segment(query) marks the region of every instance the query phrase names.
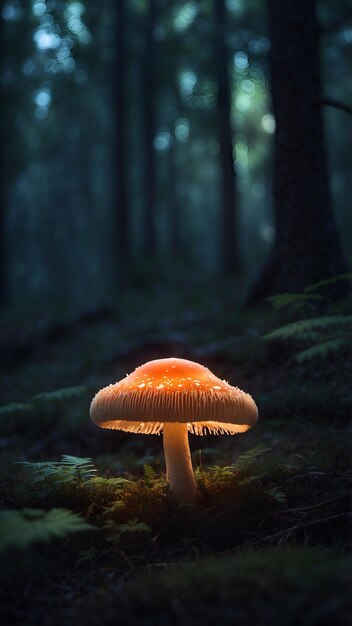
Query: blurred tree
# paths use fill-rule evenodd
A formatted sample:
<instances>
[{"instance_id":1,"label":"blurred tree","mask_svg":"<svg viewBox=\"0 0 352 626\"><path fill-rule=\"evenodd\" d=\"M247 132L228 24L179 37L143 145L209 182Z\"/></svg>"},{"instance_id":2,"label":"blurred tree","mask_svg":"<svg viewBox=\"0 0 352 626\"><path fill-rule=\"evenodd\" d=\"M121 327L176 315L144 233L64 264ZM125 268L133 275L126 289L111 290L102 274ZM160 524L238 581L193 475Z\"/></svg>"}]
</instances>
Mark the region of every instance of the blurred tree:
<instances>
[{"instance_id":1,"label":"blurred tree","mask_svg":"<svg viewBox=\"0 0 352 626\"><path fill-rule=\"evenodd\" d=\"M143 122L144 144L144 185L143 189L144 199L143 244L143 254L145 259L154 259L156 252L156 175L154 144L153 146L155 132L155 60L155 42L154 35L156 16L156 0L148 0L148 4L145 27L145 43L143 61Z\"/></svg>"},{"instance_id":2,"label":"blurred tree","mask_svg":"<svg viewBox=\"0 0 352 626\"><path fill-rule=\"evenodd\" d=\"M274 203L276 223L276 238L273 250L249 299L251 303L272 293L301 291L307 285L340 273L346 270L334 221L327 168L321 105L319 101L322 91L319 69L319 31L316 18L314 0L287 0L283 2L268 0L268 10L271 45L270 59L272 104L276 123L274 154Z\"/></svg>"},{"instance_id":3,"label":"blurred tree","mask_svg":"<svg viewBox=\"0 0 352 626\"><path fill-rule=\"evenodd\" d=\"M5 217L6 203L4 185L5 178L4 165L5 165L4 158L4 138L3 127L1 123L0 152L0 306L6 303L7 296L6 279L6 253L5 245L6 241L5 230ZM3 30L4 26L3 9L3 2L0 2L0 47L1 59L3 59L4 50L3 49ZM1 100L3 103L3 93L1 93ZM1 84L1 92L3 92L3 84ZM1 74L3 74L3 68L1 68Z\"/></svg>"},{"instance_id":4,"label":"blurred tree","mask_svg":"<svg viewBox=\"0 0 352 626\"><path fill-rule=\"evenodd\" d=\"M125 0L119 0L115 5L115 55L113 89L114 128L113 155L113 180L116 184L114 210L116 217L115 231L116 235L115 252L116 267L112 268L114 276L118 275L120 285L125 284L128 277L130 262L130 244L131 240L128 225L127 173L126 134L126 49L125 33L126 23L126 7Z\"/></svg>"},{"instance_id":5,"label":"blurred tree","mask_svg":"<svg viewBox=\"0 0 352 626\"><path fill-rule=\"evenodd\" d=\"M225 0L214 0L215 20L215 42L218 89L218 126L220 150L220 157L222 172L222 204L221 229L222 270L229 274L238 270L239 263L236 227L236 193L235 174L233 156L233 145L232 141L233 133L231 121L231 90L228 72L228 55L226 43L226 9Z\"/></svg>"}]
</instances>

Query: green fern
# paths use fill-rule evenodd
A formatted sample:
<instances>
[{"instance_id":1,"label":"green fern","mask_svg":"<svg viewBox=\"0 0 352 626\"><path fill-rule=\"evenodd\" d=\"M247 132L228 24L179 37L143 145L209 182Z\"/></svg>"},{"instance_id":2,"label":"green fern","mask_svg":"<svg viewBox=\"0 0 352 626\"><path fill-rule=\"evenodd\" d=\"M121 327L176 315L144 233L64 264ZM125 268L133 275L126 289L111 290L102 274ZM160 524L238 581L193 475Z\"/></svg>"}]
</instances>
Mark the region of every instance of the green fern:
<instances>
[{"instance_id":1,"label":"green fern","mask_svg":"<svg viewBox=\"0 0 352 626\"><path fill-rule=\"evenodd\" d=\"M136 519L129 520L125 523L118 523L111 519L110 519L104 524L103 528L108 532L108 539L114 543L118 543L121 539L121 535L125 534L140 535L145 535L150 534L152 530L149 525Z\"/></svg>"},{"instance_id":2,"label":"green fern","mask_svg":"<svg viewBox=\"0 0 352 626\"><path fill-rule=\"evenodd\" d=\"M56 488L61 485L69 483L73 484L84 483L91 480L94 477L96 470L93 464L92 459L76 457L69 455L63 455L60 462L17 462L29 471L31 484L41 483L45 483L48 488Z\"/></svg>"},{"instance_id":3,"label":"green fern","mask_svg":"<svg viewBox=\"0 0 352 626\"><path fill-rule=\"evenodd\" d=\"M302 293L284 293L268 298L268 300L274 309L278 310L288 306L295 308L320 302L323 300L328 300L323 295L311 293L317 291L326 287L334 285L341 281L352 281L352 273L346 273L348 274L343 274L327 279L320 281L305 288Z\"/></svg>"},{"instance_id":4,"label":"green fern","mask_svg":"<svg viewBox=\"0 0 352 626\"><path fill-rule=\"evenodd\" d=\"M157 477L156 471L155 471L153 467L147 464L144 464L143 469L144 478L147 485L152 485L156 479Z\"/></svg>"},{"instance_id":5,"label":"green fern","mask_svg":"<svg viewBox=\"0 0 352 626\"><path fill-rule=\"evenodd\" d=\"M285 503L287 500L287 494L281 489L273 484L264 492L276 501L280 503Z\"/></svg>"},{"instance_id":6,"label":"green fern","mask_svg":"<svg viewBox=\"0 0 352 626\"><path fill-rule=\"evenodd\" d=\"M304 289L304 293L308 294L312 292L312 291L316 291L320 289L325 287L334 285L341 281L345 280L350 281L352 280L352 273L344 273L346 274L341 274L331 278L322 280L317 283L310 285Z\"/></svg>"},{"instance_id":7,"label":"green fern","mask_svg":"<svg viewBox=\"0 0 352 626\"><path fill-rule=\"evenodd\" d=\"M128 484L132 484L132 481L122 477L109 478L94 476L91 480L91 484L95 485L99 487L112 487L116 490L122 489Z\"/></svg>"},{"instance_id":8,"label":"green fern","mask_svg":"<svg viewBox=\"0 0 352 626\"><path fill-rule=\"evenodd\" d=\"M67 401L76 398L80 396L87 391L85 386L76 386L74 387L69 387L56 390L49 392L44 392L37 394L31 398L33 402L44 404L55 402Z\"/></svg>"},{"instance_id":9,"label":"green fern","mask_svg":"<svg viewBox=\"0 0 352 626\"><path fill-rule=\"evenodd\" d=\"M352 335L351 295L349 292L343 301L330 305L327 314L303 319L284 325L265 335L263 340L287 340L310 343L306 348L300 350L294 357L299 364L315 358L325 359L331 354L339 351L351 343ZM329 303L328 298L311 293L335 284L340 280L352 280L352 273L349 273L330 278L309 286L300 294L282 294L269 299L274 308L279 309L289 305L293 308L302 305L310 305L313 312L316 310L314 305L323 299Z\"/></svg>"},{"instance_id":10,"label":"green fern","mask_svg":"<svg viewBox=\"0 0 352 626\"><path fill-rule=\"evenodd\" d=\"M61 508L57 508L46 511L39 509L24 509L20 511L5 510L0 513L0 551L10 548L24 549L38 542L42 542L47 543L56 539L63 539L74 533L94 529L84 519L74 512Z\"/></svg>"},{"instance_id":11,"label":"green fern","mask_svg":"<svg viewBox=\"0 0 352 626\"><path fill-rule=\"evenodd\" d=\"M95 474L97 471L94 466L92 458L82 458L70 455L63 455L60 464L59 462L60 467L70 475L71 475L73 481L85 482L93 478L94 478Z\"/></svg>"},{"instance_id":12,"label":"green fern","mask_svg":"<svg viewBox=\"0 0 352 626\"><path fill-rule=\"evenodd\" d=\"M304 294L290 293L284 293L276 296L273 296L267 299L275 310L279 310L285 307L289 306L293 306L293 308L303 307L303 306L317 302L323 301L323 296L316 294L310 294L302 293Z\"/></svg>"},{"instance_id":13,"label":"green fern","mask_svg":"<svg viewBox=\"0 0 352 626\"><path fill-rule=\"evenodd\" d=\"M306 338L306 333L318 328L323 329L333 326L349 325L352 324L352 315L347 316L341 315L336 315L332 316L324 316L316 318L300 320L286 325L262 337L266 340L281 339L288 339L292 337L299 339Z\"/></svg>"},{"instance_id":14,"label":"green fern","mask_svg":"<svg viewBox=\"0 0 352 626\"><path fill-rule=\"evenodd\" d=\"M212 480L216 479L217 482L226 483L233 480L235 476L237 478L239 487L250 483L259 481L265 476L265 467L264 465L260 467L260 474L258 471L258 463L263 455L271 451L265 444L258 444L253 448L240 455L235 463L229 466L214 466L209 468L209 474ZM202 476L200 472L196 472L196 478L200 479Z\"/></svg>"},{"instance_id":15,"label":"green fern","mask_svg":"<svg viewBox=\"0 0 352 626\"><path fill-rule=\"evenodd\" d=\"M332 339L306 349L300 352L295 356L295 360L299 363L305 362L317 357L322 358L326 358L330 354L339 350L345 345L345 338L335 338L337 339Z\"/></svg>"},{"instance_id":16,"label":"green fern","mask_svg":"<svg viewBox=\"0 0 352 626\"><path fill-rule=\"evenodd\" d=\"M250 468L265 454L266 454L272 450L265 444L259 443L254 447L239 456L236 462L233 467L239 472L247 471Z\"/></svg>"},{"instance_id":17,"label":"green fern","mask_svg":"<svg viewBox=\"0 0 352 626\"><path fill-rule=\"evenodd\" d=\"M143 522L138 521L137 519L133 519L124 524L118 524L118 526L119 532L124 533L150 533L153 531L152 530L149 525Z\"/></svg>"},{"instance_id":18,"label":"green fern","mask_svg":"<svg viewBox=\"0 0 352 626\"><path fill-rule=\"evenodd\" d=\"M34 407L31 403L10 403L0 407L0 416L9 417L16 417L21 414L33 412Z\"/></svg>"}]
</instances>

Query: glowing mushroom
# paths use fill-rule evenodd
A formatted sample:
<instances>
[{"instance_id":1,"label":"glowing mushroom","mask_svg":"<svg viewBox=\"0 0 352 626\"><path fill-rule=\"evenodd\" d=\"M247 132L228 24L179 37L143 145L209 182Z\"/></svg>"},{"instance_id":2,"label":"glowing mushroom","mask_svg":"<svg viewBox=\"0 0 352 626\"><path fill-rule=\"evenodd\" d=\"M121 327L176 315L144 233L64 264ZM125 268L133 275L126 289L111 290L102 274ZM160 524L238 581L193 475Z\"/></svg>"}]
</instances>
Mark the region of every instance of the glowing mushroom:
<instances>
[{"instance_id":1,"label":"glowing mushroom","mask_svg":"<svg viewBox=\"0 0 352 626\"><path fill-rule=\"evenodd\" d=\"M178 501L195 503L197 491L192 465L188 439L188 431L198 435L209 433L216 434L230 434L243 433L256 424L258 416L256 404L250 395L218 378L207 368L197 363L184 359L168 358L151 361L139 367L132 373L119 382L104 388L98 392L91 403L90 414L92 421L101 427L145 434L160 434L163 430L163 440L166 464L167 480Z\"/></svg>"}]
</instances>

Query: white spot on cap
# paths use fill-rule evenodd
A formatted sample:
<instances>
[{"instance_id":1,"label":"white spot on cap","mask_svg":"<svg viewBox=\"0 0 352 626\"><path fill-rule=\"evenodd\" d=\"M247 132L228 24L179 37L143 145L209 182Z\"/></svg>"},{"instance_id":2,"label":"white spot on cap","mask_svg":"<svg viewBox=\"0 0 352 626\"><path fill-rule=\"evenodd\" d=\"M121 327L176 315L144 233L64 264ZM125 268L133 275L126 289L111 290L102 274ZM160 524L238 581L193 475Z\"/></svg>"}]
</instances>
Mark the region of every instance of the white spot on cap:
<instances>
[{"instance_id":1,"label":"white spot on cap","mask_svg":"<svg viewBox=\"0 0 352 626\"><path fill-rule=\"evenodd\" d=\"M145 387L145 383L141 383L141 384L137 386L140 388L141 388Z\"/></svg>"}]
</instances>

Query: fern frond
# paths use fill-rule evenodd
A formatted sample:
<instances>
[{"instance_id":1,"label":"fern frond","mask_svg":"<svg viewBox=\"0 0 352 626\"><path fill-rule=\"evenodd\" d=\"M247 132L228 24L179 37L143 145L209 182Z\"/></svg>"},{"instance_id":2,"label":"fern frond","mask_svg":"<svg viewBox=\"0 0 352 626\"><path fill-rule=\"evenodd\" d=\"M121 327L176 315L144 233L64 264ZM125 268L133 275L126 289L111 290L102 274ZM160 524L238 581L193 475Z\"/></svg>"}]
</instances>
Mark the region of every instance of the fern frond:
<instances>
[{"instance_id":1,"label":"fern frond","mask_svg":"<svg viewBox=\"0 0 352 626\"><path fill-rule=\"evenodd\" d=\"M285 503L287 500L287 494L277 486L274 485L269 488L265 490L265 493L275 500L280 503Z\"/></svg>"},{"instance_id":2,"label":"fern frond","mask_svg":"<svg viewBox=\"0 0 352 626\"><path fill-rule=\"evenodd\" d=\"M311 347L304 350L295 355L295 359L299 364L317 357L324 358L332 352L336 352L345 346L346 342L345 338L335 338Z\"/></svg>"},{"instance_id":3,"label":"fern frond","mask_svg":"<svg viewBox=\"0 0 352 626\"><path fill-rule=\"evenodd\" d=\"M118 531L122 533L149 533L153 532L149 525L143 522L141 522L136 519L132 520L129 520L127 523L123 524L118 524Z\"/></svg>"},{"instance_id":4,"label":"fern frond","mask_svg":"<svg viewBox=\"0 0 352 626\"><path fill-rule=\"evenodd\" d=\"M106 487L112 487L117 489L121 489L122 488L127 484L132 484L132 481L129 480L122 477L111 478L107 478L96 476L95 476L91 479L90 483L97 486Z\"/></svg>"},{"instance_id":5,"label":"fern frond","mask_svg":"<svg viewBox=\"0 0 352 626\"><path fill-rule=\"evenodd\" d=\"M28 403L10 403L0 407L0 417L5 416L9 417L33 411L34 408L32 404Z\"/></svg>"},{"instance_id":6,"label":"fern frond","mask_svg":"<svg viewBox=\"0 0 352 626\"><path fill-rule=\"evenodd\" d=\"M27 470L29 471L29 482L32 484L43 482L46 482L54 484L58 482L67 482L64 477L60 471L59 463L55 462L16 462L16 464L21 465Z\"/></svg>"},{"instance_id":7,"label":"fern frond","mask_svg":"<svg viewBox=\"0 0 352 626\"><path fill-rule=\"evenodd\" d=\"M324 329L333 326L347 326L352 323L352 315L345 316L343 315L336 315L332 316L324 316L316 318L299 320L299 321L288 324L265 335L262 339L269 340L294 338L301 339L301 333L307 333L307 331L311 331L319 328Z\"/></svg>"},{"instance_id":8,"label":"fern frond","mask_svg":"<svg viewBox=\"0 0 352 626\"><path fill-rule=\"evenodd\" d=\"M73 533L94 529L84 519L77 514L69 510L61 508L57 508L46 511L39 509L24 509L20 511L5 510L0 513L0 551L13 547L20 549L24 549L35 543L40 542L47 543L55 539L63 539Z\"/></svg>"},{"instance_id":9,"label":"fern frond","mask_svg":"<svg viewBox=\"0 0 352 626\"><path fill-rule=\"evenodd\" d=\"M310 285L304 289L304 294L308 294L321 288L328 286L334 285L338 282L342 280L352 280L352 273L344 273L346 274L341 274L331 278L322 280L317 283Z\"/></svg>"},{"instance_id":10,"label":"fern frond","mask_svg":"<svg viewBox=\"0 0 352 626\"><path fill-rule=\"evenodd\" d=\"M240 455L237 460L234 464L234 468L239 471L246 470L257 461L265 454L272 450L265 444L260 443L251 449Z\"/></svg>"},{"instance_id":11,"label":"fern frond","mask_svg":"<svg viewBox=\"0 0 352 626\"><path fill-rule=\"evenodd\" d=\"M17 462L31 473L30 480L33 483L45 482L47 486L58 487L62 484L73 483L81 483L89 481L94 477L96 471L91 458L82 458L69 455L63 455L60 462Z\"/></svg>"},{"instance_id":12,"label":"fern frond","mask_svg":"<svg viewBox=\"0 0 352 626\"><path fill-rule=\"evenodd\" d=\"M154 482L156 480L157 476L156 472L153 467L147 464L144 464L143 468L143 472L144 476L146 482L150 484Z\"/></svg>"},{"instance_id":13,"label":"fern frond","mask_svg":"<svg viewBox=\"0 0 352 626\"><path fill-rule=\"evenodd\" d=\"M62 468L67 470L72 473L74 479L75 476L79 480L87 481L94 477L94 476L97 471L94 466L92 458L85 458L77 457L70 455L63 455L60 464Z\"/></svg>"},{"instance_id":14,"label":"fern frond","mask_svg":"<svg viewBox=\"0 0 352 626\"><path fill-rule=\"evenodd\" d=\"M56 390L49 392L44 392L37 394L30 399L35 402L43 404L54 402L66 401L80 396L87 391L85 386L76 386L74 387L69 387Z\"/></svg>"},{"instance_id":15,"label":"fern frond","mask_svg":"<svg viewBox=\"0 0 352 626\"><path fill-rule=\"evenodd\" d=\"M296 293L284 293L274 296L270 297L267 299L275 310L278 310L290 305L301 306L311 302L317 302L322 300L324 297L316 294Z\"/></svg>"},{"instance_id":16,"label":"fern frond","mask_svg":"<svg viewBox=\"0 0 352 626\"><path fill-rule=\"evenodd\" d=\"M251 475L244 478L238 481L238 485L240 486L244 486L251 483L258 482L263 478L263 474L259 474L257 475Z\"/></svg>"}]
</instances>

